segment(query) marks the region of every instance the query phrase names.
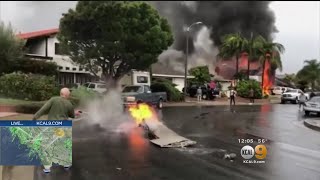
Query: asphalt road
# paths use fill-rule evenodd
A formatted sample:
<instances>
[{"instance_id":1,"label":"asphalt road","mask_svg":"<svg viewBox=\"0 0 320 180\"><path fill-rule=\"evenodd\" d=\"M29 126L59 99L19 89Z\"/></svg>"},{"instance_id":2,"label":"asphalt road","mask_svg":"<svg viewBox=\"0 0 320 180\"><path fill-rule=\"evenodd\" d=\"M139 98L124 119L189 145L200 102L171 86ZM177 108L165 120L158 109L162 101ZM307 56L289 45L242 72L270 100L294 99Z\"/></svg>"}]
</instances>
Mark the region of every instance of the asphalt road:
<instances>
[{"instance_id":1,"label":"asphalt road","mask_svg":"<svg viewBox=\"0 0 320 180\"><path fill-rule=\"evenodd\" d=\"M131 133L121 135L92 126L86 126L80 121L74 124L73 133L73 166L68 172L60 167L54 168L51 174L43 174L40 167L35 170L36 180L100 180L113 179L120 180L124 179L173 180L217 179L221 180L250 179L272 180L276 179L289 180L301 179L320 180L320 132L312 130L303 125L303 114L296 105L278 105L246 106L237 106L231 110L229 106L205 107L174 107L166 108L159 112L165 124L179 134L196 141L197 145L193 147L181 149L162 149L151 144L139 135ZM264 164L244 164L239 150L246 144L241 144L238 139L266 139L266 145L268 153ZM235 153L237 156L234 161L223 159L224 153ZM248 144L255 147L258 143Z\"/></svg>"}]
</instances>

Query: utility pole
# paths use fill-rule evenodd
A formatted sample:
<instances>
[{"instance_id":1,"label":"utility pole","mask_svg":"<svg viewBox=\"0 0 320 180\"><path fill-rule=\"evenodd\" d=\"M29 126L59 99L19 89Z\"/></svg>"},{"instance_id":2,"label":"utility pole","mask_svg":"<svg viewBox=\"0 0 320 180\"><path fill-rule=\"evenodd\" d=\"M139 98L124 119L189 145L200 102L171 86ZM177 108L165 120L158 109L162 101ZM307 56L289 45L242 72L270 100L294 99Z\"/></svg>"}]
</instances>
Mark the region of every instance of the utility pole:
<instances>
[{"instance_id":1,"label":"utility pole","mask_svg":"<svg viewBox=\"0 0 320 180\"><path fill-rule=\"evenodd\" d=\"M185 100L186 102L187 90L187 77L188 71L187 73L188 67L187 68L188 64L189 48L189 34L191 28L193 28L191 27L195 25L204 24L201 22L197 22L192 24L187 28L186 33L187 33L186 36L187 40L186 38L186 53L185 68L184 83L184 94Z\"/></svg>"}]
</instances>

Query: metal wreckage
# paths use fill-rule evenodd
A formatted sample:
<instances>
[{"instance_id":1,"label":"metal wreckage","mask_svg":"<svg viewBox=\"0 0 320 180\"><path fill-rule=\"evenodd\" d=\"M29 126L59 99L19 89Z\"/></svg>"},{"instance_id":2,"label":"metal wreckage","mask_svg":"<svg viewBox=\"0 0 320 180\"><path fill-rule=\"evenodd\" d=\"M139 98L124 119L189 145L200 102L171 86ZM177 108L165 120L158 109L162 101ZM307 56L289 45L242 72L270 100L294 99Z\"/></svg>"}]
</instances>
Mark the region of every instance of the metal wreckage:
<instances>
[{"instance_id":1,"label":"metal wreckage","mask_svg":"<svg viewBox=\"0 0 320 180\"><path fill-rule=\"evenodd\" d=\"M170 129L159 120L158 117L157 113L152 107L147 104L142 103L140 104L134 105L129 107L128 110L136 123L137 123L138 127L142 128L145 132L145 136L150 140L150 142L161 147L166 148L175 148L191 146L196 144L196 142L181 136Z\"/></svg>"}]
</instances>

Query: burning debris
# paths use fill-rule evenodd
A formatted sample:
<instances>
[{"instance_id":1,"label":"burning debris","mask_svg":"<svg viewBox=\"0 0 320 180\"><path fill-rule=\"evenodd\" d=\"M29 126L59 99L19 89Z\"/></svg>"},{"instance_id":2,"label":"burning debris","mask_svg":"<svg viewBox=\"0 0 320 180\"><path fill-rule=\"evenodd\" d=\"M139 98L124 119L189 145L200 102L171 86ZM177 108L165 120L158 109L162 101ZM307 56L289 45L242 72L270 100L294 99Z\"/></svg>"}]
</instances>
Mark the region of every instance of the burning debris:
<instances>
[{"instance_id":1,"label":"burning debris","mask_svg":"<svg viewBox=\"0 0 320 180\"><path fill-rule=\"evenodd\" d=\"M196 142L185 138L177 134L173 131L171 130L161 122L159 121L157 113L152 107L147 104L143 103L139 103L141 104L134 105L130 107L129 106L129 111L137 126L143 128L146 134L152 143L157 145L161 147L184 147L196 144Z\"/></svg>"}]
</instances>

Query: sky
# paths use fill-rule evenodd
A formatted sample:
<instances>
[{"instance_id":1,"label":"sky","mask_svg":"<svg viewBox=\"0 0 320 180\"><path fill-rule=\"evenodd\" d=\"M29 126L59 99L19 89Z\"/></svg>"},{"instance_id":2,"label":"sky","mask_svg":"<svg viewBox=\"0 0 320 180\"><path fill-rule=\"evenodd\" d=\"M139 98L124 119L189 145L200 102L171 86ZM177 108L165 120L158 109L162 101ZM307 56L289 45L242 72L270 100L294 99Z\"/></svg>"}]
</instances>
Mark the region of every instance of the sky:
<instances>
[{"instance_id":1,"label":"sky","mask_svg":"<svg viewBox=\"0 0 320 180\"><path fill-rule=\"evenodd\" d=\"M283 71L278 74L291 73L295 73L303 67L304 60L311 59L320 59L320 1L275 1L271 3L270 8L275 12L276 20L276 26L279 32L275 34L275 41L284 45L286 49L285 53L282 55ZM17 32L27 32L58 27L62 13L67 12L69 8L75 7L77 1L0 1L0 19L7 23L10 22Z\"/></svg>"}]
</instances>

